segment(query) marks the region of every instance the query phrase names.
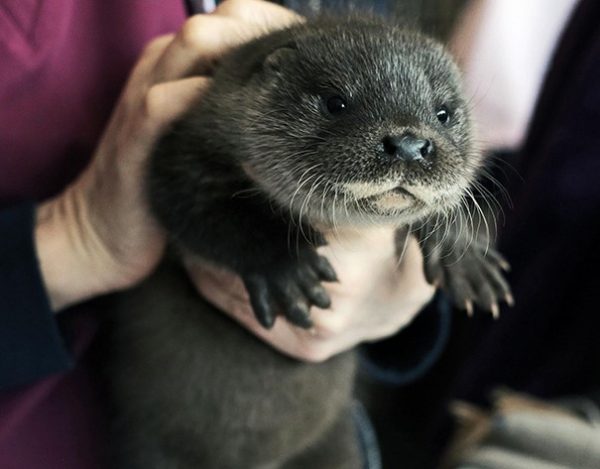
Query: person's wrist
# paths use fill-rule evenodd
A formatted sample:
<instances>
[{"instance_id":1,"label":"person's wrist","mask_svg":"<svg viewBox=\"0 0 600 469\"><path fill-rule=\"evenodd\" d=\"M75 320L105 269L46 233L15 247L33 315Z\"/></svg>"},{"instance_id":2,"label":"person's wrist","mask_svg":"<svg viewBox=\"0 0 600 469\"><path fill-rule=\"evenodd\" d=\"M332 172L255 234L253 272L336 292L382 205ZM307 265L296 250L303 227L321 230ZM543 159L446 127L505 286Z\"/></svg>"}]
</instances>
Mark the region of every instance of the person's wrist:
<instances>
[{"instance_id":1,"label":"person's wrist","mask_svg":"<svg viewBox=\"0 0 600 469\"><path fill-rule=\"evenodd\" d=\"M84 197L71 186L62 194L37 206L36 211L34 238L41 273L52 309L56 311L85 300L120 288L122 282L119 277L117 266L101 240L92 227L89 209Z\"/></svg>"}]
</instances>

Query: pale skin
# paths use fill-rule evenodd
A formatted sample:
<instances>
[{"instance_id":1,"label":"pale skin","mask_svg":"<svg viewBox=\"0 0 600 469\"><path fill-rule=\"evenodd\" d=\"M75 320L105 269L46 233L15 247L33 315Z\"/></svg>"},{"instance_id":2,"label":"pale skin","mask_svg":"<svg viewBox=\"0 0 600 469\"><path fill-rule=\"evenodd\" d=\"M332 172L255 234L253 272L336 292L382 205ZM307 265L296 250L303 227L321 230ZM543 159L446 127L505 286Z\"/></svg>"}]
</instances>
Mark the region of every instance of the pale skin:
<instances>
[{"instance_id":1,"label":"pale skin","mask_svg":"<svg viewBox=\"0 0 600 469\"><path fill-rule=\"evenodd\" d=\"M129 288L149 275L161 259L166 243L166 235L152 218L144 195L142 179L146 161L154 144L167 124L182 114L203 92L210 83L210 76L191 76L192 70L210 69L210 64L229 48L265 32L301 20L295 14L276 5L256 0L227 0L213 13L191 17L176 34L159 37L147 46L134 68L89 166L62 194L37 206L35 241L43 279L53 310L57 312L69 306L100 295ZM266 331L254 319L246 292L239 277L216 267L190 259L185 262L192 281L202 295L279 351L302 360L318 362L363 342L377 340L393 334L409 323L431 298L435 290L424 278L420 251L415 240L411 239L401 262L396 261L392 241L393 227L338 233L322 251L336 268L340 283L325 284L333 302L329 310L312 309L313 329L307 332L278 319L272 330Z\"/></svg>"}]
</instances>

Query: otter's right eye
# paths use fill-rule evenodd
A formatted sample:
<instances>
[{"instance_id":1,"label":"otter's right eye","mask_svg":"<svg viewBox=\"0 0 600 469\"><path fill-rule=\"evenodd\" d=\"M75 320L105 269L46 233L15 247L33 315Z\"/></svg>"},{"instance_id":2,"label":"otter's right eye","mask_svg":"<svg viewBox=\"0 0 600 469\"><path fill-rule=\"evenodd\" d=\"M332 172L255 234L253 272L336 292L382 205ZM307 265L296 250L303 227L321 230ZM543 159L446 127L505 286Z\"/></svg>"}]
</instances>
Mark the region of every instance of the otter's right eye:
<instances>
[{"instance_id":1,"label":"otter's right eye","mask_svg":"<svg viewBox=\"0 0 600 469\"><path fill-rule=\"evenodd\" d=\"M347 108L347 104L344 98L340 96L335 95L327 98L326 101L326 107L329 113L334 114L338 114L342 112Z\"/></svg>"},{"instance_id":2,"label":"otter's right eye","mask_svg":"<svg viewBox=\"0 0 600 469\"><path fill-rule=\"evenodd\" d=\"M449 111L446 106L442 106L436 113L436 116L440 123L445 124L443 125L447 124L450 118L450 114Z\"/></svg>"}]
</instances>

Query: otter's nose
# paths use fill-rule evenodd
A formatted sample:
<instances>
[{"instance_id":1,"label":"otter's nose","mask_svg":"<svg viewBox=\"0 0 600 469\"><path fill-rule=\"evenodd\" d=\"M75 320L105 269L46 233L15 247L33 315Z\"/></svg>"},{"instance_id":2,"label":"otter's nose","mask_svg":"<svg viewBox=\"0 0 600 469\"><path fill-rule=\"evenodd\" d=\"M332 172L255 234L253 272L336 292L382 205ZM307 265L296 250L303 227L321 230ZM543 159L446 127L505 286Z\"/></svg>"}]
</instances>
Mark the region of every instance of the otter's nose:
<instances>
[{"instance_id":1,"label":"otter's nose","mask_svg":"<svg viewBox=\"0 0 600 469\"><path fill-rule=\"evenodd\" d=\"M424 160L432 154L434 149L433 144L429 139L420 139L410 134L405 134L400 136L386 136L383 140L383 145L385 153L394 159L398 159L407 162Z\"/></svg>"}]
</instances>

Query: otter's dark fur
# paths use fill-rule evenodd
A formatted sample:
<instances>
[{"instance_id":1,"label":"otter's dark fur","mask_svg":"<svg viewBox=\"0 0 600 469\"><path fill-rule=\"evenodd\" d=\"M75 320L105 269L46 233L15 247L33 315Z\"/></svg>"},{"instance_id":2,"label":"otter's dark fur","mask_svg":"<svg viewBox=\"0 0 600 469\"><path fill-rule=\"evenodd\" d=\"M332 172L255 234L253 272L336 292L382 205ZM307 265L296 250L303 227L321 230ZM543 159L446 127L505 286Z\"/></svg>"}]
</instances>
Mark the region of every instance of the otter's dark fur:
<instances>
[{"instance_id":1,"label":"otter's dark fur","mask_svg":"<svg viewBox=\"0 0 600 469\"><path fill-rule=\"evenodd\" d=\"M364 223L394 223L402 240L410 230L424 240L456 209L482 163L479 153L473 147L468 111L460 90L458 70L440 45L420 35L378 21L351 19L337 22L313 21L262 37L229 53L216 68L213 85L197 104L160 140L149 167L149 195L155 215L169 232L173 246L233 270L243 278L259 321L270 328L279 311L300 327L310 327L309 306L328 307L329 299L320 282L335 280L335 272L314 246L324 242L323 233L340 225L358 226ZM319 365L302 363L286 358L259 341L199 297L175 262L165 262L149 280L119 298L111 329L109 365L120 469L167 469L208 468L239 469L358 469L362 466L349 409L355 364L353 352L341 354ZM466 231L440 228L436 231L452 235L425 245L435 256L427 262L427 273L462 301L474 300L488 305L508 293L494 257L490 262L477 242L447 265L442 254L469 237ZM488 274L470 280L468 272L481 265ZM492 296L477 295L484 283ZM455 271L461 282L451 280Z\"/></svg>"}]
</instances>

